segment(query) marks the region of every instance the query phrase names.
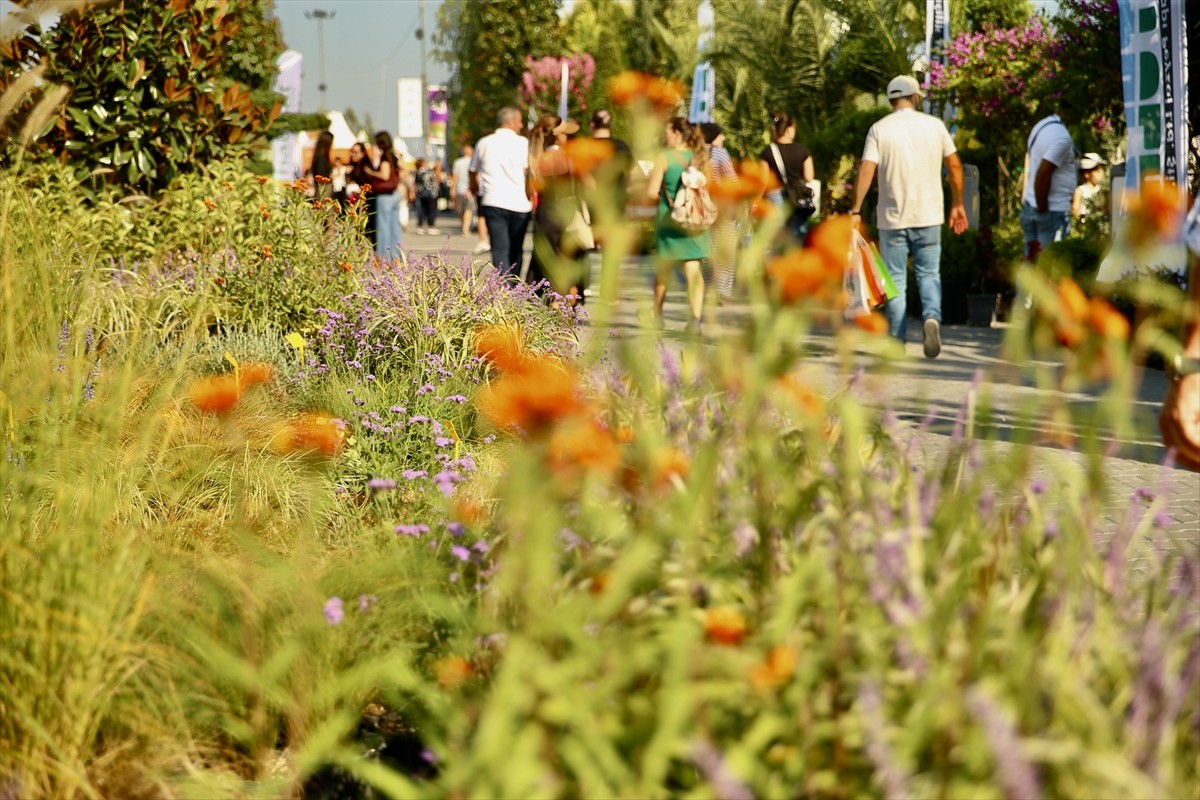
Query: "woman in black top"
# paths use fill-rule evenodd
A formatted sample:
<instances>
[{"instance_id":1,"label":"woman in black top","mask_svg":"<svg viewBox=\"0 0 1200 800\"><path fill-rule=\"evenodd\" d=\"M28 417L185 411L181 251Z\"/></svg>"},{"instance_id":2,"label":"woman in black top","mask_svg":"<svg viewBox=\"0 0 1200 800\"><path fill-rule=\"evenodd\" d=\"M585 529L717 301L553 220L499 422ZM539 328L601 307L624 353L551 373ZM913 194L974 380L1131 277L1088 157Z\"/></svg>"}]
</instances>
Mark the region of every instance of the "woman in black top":
<instances>
[{"instance_id":1,"label":"woman in black top","mask_svg":"<svg viewBox=\"0 0 1200 800\"><path fill-rule=\"evenodd\" d=\"M366 223L365 232L374 251L376 245L375 214L376 199L373 192L369 190L371 178L367 171L370 166L370 161L365 146L361 143L356 142L350 149L350 165L347 190L352 202L356 196L364 198L364 209L366 213Z\"/></svg>"},{"instance_id":2,"label":"woman in black top","mask_svg":"<svg viewBox=\"0 0 1200 800\"><path fill-rule=\"evenodd\" d=\"M331 196L331 183L332 167L331 150L334 138L332 133L328 131L322 131L318 137L315 147L310 167L304 175L308 184L308 196L315 199L322 199Z\"/></svg>"},{"instance_id":3,"label":"woman in black top","mask_svg":"<svg viewBox=\"0 0 1200 800\"><path fill-rule=\"evenodd\" d=\"M794 191L815 179L815 170L810 152L804 145L795 141L796 125L791 116L782 112L776 112L771 114L771 129L773 145L767 147L758 155L763 166L773 174L782 188L768 192L766 196L774 205L792 207L787 224L788 231L800 241L804 240L807 221L812 212L795 208L788 199L787 186L792 186Z\"/></svg>"}]
</instances>

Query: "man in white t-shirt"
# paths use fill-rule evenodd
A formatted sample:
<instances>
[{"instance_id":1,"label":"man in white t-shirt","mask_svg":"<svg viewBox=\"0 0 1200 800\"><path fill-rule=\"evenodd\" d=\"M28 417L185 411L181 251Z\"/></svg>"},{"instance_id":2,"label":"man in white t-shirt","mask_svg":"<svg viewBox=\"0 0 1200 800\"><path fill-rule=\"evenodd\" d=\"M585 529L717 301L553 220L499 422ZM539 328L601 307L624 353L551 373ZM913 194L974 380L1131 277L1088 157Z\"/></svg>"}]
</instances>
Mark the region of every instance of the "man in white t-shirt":
<instances>
[{"instance_id":1,"label":"man in white t-shirt","mask_svg":"<svg viewBox=\"0 0 1200 800\"><path fill-rule=\"evenodd\" d=\"M523 127L520 111L507 106L498 112L498 129L493 133L478 141L469 170L477 179L480 217L485 220L490 241L493 265L504 275L519 274L522 265L524 241L532 207L527 191L527 175L529 160L529 144L527 139L518 133Z\"/></svg>"},{"instance_id":2,"label":"man in white t-shirt","mask_svg":"<svg viewBox=\"0 0 1200 800\"><path fill-rule=\"evenodd\" d=\"M941 348L941 287L940 276L941 232L945 217L941 171L944 164L948 172L952 198L949 222L952 231L959 235L968 227L963 198L963 170L954 144L943 121L916 109L921 97L919 84L912 76L896 76L886 87L893 112L873 125L868 132L858 174L852 215L861 219L861 208L877 172L879 179L879 197L876 211L880 253L899 293L884 306L891 336L906 341L907 263L911 254L922 309L925 357L936 358Z\"/></svg>"},{"instance_id":3,"label":"man in white t-shirt","mask_svg":"<svg viewBox=\"0 0 1200 800\"><path fill-rule=\"evenodd\" d=\"M1058 113L1053 113L1038 121L1031 131L1027 140L1026 181L1020 218L1026 249L1026 257L1031 261L1036 260L1038 253L1052 243L1066 237L1070 229L1070 212L1076 184L1075 148L1069 132Z\"/></svg>"}]
</instances>

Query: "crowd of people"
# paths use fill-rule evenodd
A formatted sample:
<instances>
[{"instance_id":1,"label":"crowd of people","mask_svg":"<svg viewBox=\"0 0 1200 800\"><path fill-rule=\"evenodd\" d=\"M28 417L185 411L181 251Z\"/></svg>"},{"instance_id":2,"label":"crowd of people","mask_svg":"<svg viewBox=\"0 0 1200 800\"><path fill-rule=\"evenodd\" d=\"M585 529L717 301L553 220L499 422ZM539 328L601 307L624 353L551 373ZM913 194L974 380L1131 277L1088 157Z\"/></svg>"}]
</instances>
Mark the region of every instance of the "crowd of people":
<instances>
[{"instance_id":1,"label":"crowd of people","mask_svg":"<svg viewBox=\"0 0 1200 800\"><path fill-rule=\"evenodd\" d=\"M376 133L374 158L361 143L353 145L348 166L330 160L331 134L320 135L310 170L314 193L342 200L355 197L366 185L367 231L381 260L398 256L408 203L415 205L417 234L437 233L438 198L446 197L459 218L462 235L478 230L476 253L490 252L493 267L555 293L571 305L585 302L589 272L587 254L599 247L591 214L625 213L627 207L654 208L655 299L659 319L672 275L680 272L686 282L691 330L701 327L707 287L714 286L718 303L733 296L739 245L747 218L745 198L718 203L714 220L700 229L683 228L673 219L686 175L701 174L719 199L721 183L739 180L720 125L675 117L665 121L659 152L640 164L627 143L612 136L612 115L604 108L593 113L587 137L578 122L547 113L528 127L518 108L500 109L495 131L464 149L446 173L440 160L418 160L411 170L397 160L388 132ZM875 215L881 258L898 292L882 307L892 336L902 341L906 338L908 265L911 259L920 306L924 355L935 359L941 350L941 237L945 223L957 235L967 228L962 165L944 121L921 111L922 91L915 77L903 74L890 81L885 92L894 110L870 127L865 140L850 213L858 219L872 186L879 187ZM1020 219L1030 255L1065 236L1070 227L1100 201L1104 161L1092 152L1078 160L1068 129L1057 112L1040 120L1028 137L1028 180ZM781 236L794 244L803 243L817 203L813 188L816 171L811 152L798 137L795 119L784 112L770 114L769 143L757 154L758 174L769 177L757 202L779 206L785 219ZM526 265L523 244L531 228L534 246ZM952 195L947 218L943 179L947 177ZM607 196L610 202L592 207L587 198ZM1081 168L1085 180L1077 186L1075 166Z\"/></svg>"}]
</instances>

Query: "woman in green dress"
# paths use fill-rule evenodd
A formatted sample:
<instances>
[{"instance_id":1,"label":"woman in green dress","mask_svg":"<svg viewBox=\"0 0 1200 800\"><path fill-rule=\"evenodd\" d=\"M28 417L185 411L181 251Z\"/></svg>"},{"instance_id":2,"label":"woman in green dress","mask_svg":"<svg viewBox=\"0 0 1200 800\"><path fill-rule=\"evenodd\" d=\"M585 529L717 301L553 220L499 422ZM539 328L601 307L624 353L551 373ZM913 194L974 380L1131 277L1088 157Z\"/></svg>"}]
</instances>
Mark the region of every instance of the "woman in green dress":
<instances>
[{"instance_id":1,"label":"woman in green dress","mask_svg":"<svg viewBox=\"0 0 1200 800\"><path fill-rule=\"evenodd\" d=\"M691 318L688 329L698 332L704 304L704 281L700 263L711 255L711 241L708 229L690 234L677 226L671 219L672 207L684 173L688 166L694 166L707 176L709 167L709 155L700 127L681 117L675 117L667 122L665 131L666 149L658 155L647 185L647 198L658 202L656 229L657 263L654 292L656 314L661 319L668 284L673 270L681 264L685 275Z\"/></svg>"}]
</instances>

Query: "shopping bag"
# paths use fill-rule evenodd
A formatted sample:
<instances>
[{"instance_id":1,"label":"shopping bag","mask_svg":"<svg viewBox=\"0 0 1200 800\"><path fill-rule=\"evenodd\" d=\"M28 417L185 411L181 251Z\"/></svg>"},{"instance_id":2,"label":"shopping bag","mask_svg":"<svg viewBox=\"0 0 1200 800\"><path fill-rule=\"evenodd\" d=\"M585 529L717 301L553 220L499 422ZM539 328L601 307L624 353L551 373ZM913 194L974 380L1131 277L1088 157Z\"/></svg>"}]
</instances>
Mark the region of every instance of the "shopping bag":
<instances>
[{"instance_id":1,"label":"shopping bag","mask_svg":"<svg viewBox=\"0 0 1200 800\"><path fill-rule=\"evenodd\" d=\"M847 320L870 312L873 308L868 281L868 271L865 266L863 250L855 245L863 238L855 231L852 237L851 246L844 275L844 315Z\"/></svg>"},{"instance_id":2,"label":"shopping bag","mask_svg":"<svg viewBox=\"0 0 1200 800\"><path fill-rule=\"evenodd\" d=\"M868 245L871 255L871 263L872 271L876 279L880 284L884 302L896 298L899 293L895 284L877 247L872 241Z\"/></svg>"}]
</instances>

